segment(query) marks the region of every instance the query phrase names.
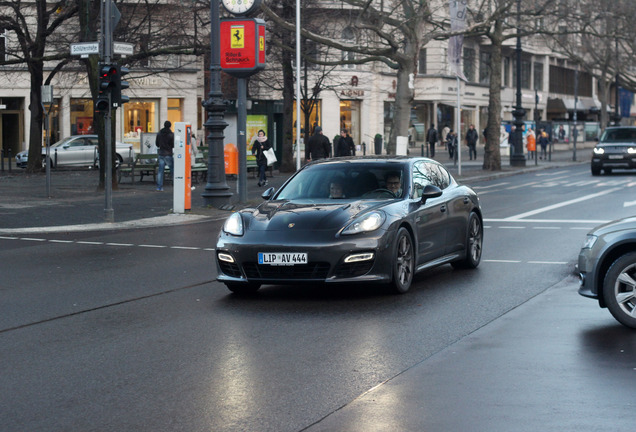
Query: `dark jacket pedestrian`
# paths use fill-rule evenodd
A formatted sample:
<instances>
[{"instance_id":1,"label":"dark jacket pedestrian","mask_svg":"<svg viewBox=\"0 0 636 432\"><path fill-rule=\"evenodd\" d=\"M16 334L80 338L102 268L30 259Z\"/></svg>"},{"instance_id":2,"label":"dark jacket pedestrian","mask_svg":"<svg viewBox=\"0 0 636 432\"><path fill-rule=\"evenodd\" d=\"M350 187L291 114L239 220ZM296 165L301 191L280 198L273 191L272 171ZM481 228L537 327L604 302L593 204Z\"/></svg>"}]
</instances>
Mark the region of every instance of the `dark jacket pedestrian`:
<instances>
[{"instance_id":1,"label":"dark jacket pedestrian","mask_svg":"<svg viewBox=\"0 0 636 432\"><path fill-rule=\"evenodd\" d=\"M478 140L478 134L476 130L471 123L465 137L467 145L469 148L469 160L477 159L476 145Z\"/></svg>"},{"instance_id":2,"label":"dark jacket pedestrian","mask_svg":"<svg viewBox=\"0 0 636 432\"><path fill-rule=\"evenodd\" d=\"M541 148L541 152L540 159L547 159L547 149L549 142L548 136L546 132L542 129L540 129L540 131L537 137L537 141Z\"/></svg>"},{"instance_id":3,"label":"dark jacket pedestrian","mask_svg":"<svg viewBox=\"0 0 636 432\"><path fill-rule=\"evenodd\" d=\"M430 149L430 157L434 157L435 155L435 146L439 139L438 136L438 132L434 125L431 125L431 126L427 132L427 137L426 139Z\"/></svg>"},{"instance_id":4,"label":"dark jacket pedestrian","mask_svg":"<svg viewBox=\"0 0 636 432\"><path fill-rule=\"evenodd\" d=\"M305 158L307 162L324 158L328 158L330 151L330 143L328 138L322 134L322 129L320 126L316 126L314 135L310 137L307 143L305 153Z\"/></svg>"},{"instance_id":5,"label":"dark jacket pedestrian","mask_svg":"<svg viewBox=\"0 0 636 432\"><path fill-rule=\"evenodd\" d=\"M350 156L355 156L355 145L352 138L347 133L346 129L343 129L340 136L337 141L335 148L335 157Z\"/></svg>"},{"instance_id":6,"label":"dark jacket pedestrian","mask_svg":"<svg viewBox=\"0 0 636 432\"><path fill-rule=\"evenodd\" d=\"M168 165L171 175L174 175L174 163L173 159L174 135L171 129L171 121L164 121L164 129L161 129L156 138L155 144L157 148L158 158L158 171L156 179L157 181L157 191L163 191L165 166Z\"/></svg>"},{"instance_id":7,"label":"dark jacket pedestrian","mask_svg":"<svg viewBox=\"0 0 636 432\"><path fill-rule=\"evenodd\" d=\"M160 130L156 138L156 145L158 152L158 156L170 156L173 154L174 142L174 135L171 129L171 122L167 120L164 124L164 128Z\"/></svg>"},{"instance_id":8,"label":"dark jacket pedestrian","mask_svg":"<svg viewBox=\"0 0 636 432\"><path fill-rule=\"evenodd\" d=\"M259 179L258 186L267 185L266 174L266 169L268 165L267 158L264 153L264 152L272 147L264 131L259 129L256 139L253 144L251 151L252 155L256 155L257 166L259 170Z\"/></svg>"}]
</instances>

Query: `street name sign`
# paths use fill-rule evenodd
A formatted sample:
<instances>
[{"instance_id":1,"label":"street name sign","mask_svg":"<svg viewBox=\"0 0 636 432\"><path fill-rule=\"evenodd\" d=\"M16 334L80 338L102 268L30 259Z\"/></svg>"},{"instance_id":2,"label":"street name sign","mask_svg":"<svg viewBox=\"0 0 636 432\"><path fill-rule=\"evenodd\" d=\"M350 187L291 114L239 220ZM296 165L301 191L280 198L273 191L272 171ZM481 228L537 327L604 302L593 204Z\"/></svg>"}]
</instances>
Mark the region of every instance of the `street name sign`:
<instances>
[{"instance_id":1,"label":"street name sign","mask_svg":"<svg viewBox=\"0 0 636 432\"><path fill-rule=\"evenodd\" d=\"M113 50L114 54L127 55L132 55L134 52L134 44L130 43L120 42L113 42Z\"/></svg>"},{"instance_id":2,"label":"street name sign","mask_svg":"<svg viewBox=\"0 0 636 432\"><path fill-rule=\"evenodd\" d=\"M99 42L85 42L83 43L74 43L70 44L70 51L71 55L80 55L99 54Z\"/></svg>"}]
</instances>

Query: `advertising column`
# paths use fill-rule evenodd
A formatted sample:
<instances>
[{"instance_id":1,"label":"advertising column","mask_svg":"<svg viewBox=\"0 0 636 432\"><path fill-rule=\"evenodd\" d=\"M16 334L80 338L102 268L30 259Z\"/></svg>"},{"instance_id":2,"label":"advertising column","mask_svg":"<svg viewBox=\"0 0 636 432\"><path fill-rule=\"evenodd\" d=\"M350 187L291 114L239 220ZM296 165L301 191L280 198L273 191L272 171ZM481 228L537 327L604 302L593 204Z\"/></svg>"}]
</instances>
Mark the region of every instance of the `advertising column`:
<instances>
[{"instance_id":1,"label":"advertising column","mask_svg":"<svg viewBox=\"0 0 636 432\"><path fill-rule=\"evenodd\" d=\"M174 144L174 149L173 200L173 213L183 213L187 210L191 210L191 162L190 158L191 142L191 127L190 123L180 122L175 123Z\"/></svg>"}]
</instances>

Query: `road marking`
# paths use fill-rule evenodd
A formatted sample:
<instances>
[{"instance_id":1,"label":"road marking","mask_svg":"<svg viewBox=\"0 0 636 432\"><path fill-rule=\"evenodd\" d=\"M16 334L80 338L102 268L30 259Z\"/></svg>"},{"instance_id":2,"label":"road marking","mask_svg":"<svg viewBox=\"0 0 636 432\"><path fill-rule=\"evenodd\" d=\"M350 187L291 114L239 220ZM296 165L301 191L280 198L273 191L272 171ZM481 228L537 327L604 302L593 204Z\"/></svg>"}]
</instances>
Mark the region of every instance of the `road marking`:
<instances>
[{"instance_id":1,"label":"road marking","mask_svg":"<svg viewBox=\"0 0 636 432\"><path fill-rule=\"evenodd\" d=\"M498 222L531 223L552 223L575 224L592 224L597 225L606 223L611 221L609 220L570 220L548 219L526 219L512 220L508 218L497 219L495 218L486 218L483 222Z\"/></svg>"},{"instance_id":2,"label":"road marking","mask_svg":"<svg viewBox=\"0 0 636 432\"><path fill-rule=\"evenodd\" d=\"M509 221L522 219L528 216L532 216L537 214L546 212L555 209L567 206L571 204L577 203L583 201L589 200L600 196L609 194L622 189L623 188L614 188L612 189L604 190L604 191L570 200L548 206L530 211L506 218Z\"/></svg>"},{"instance_id":3,"label":"road marking","mask_svg":"<svg viewBox=\"0 0 636 432\"><path fill-rule=\"evenodd\" d=\"M627 207L631 206L636 205L636 201L632 201L628 202L624 202L623 204L623 207Z\"/></svg>"},{"instance_id":4,"label":"road marking","mask_svg":"<svg viewBox=\"0 0 636 432\"><path fill-rule=\"evenodd\" d=\"M79 244L94 245L103 245L103 242L85 241L78 241L75 243Z\"/></svg>"},{"instance_id":5,"label":"road marking","mask_svg":"<svg viewBox=\"0 0 636 432\"><path fill-rule=\"evenodd\" d=\"M79 241L69 240L53 239L37 238L15 237L0 236L0 240L18 240L27 241L46 242L58 244L78 244L85 245L100 246L131 247L154 248L166 248L182 250L192 250L215 251L215 248L206 248L198 247L180 246L158 245L124 243L87 241Z\"/></svg>"},{"instance_id":6,"label":"road marking","mask_svg":"<svg viewBox=\"0 0 636 432\"><path fill-rule=\"evenodd\" d=\"M501 226L498 228L505 229L524 229L527 227L521 226Z\"/></svg>"},{"instance_id":7,"label":"road marking","mask_svg":"<svg viewBox=\"0 0 636 432\"><path fill-rule=\"evenodd\" d=\"M562 265L569 264L566 262L560 262L542 261L529 261L526 263L533 264L539 264Z\"/></svg>"},{"instance_id":8,"label":"road marking","mask_svg":"<svg viewBox=\"0 0 636 432\"><path fill-rule=\"evenodd\" d=\"M178 246L170 246L171 249L175 249L190 250L195 250L202 249L198 247L194 247Z\"/></svg>"},{"instance_id":9,"label":"road marking","mask_svg":"<svg viewBox=\"0 0 636 432\"><path fill-rule=\"evenodd\" d=\"M481 260L485 262L502 263L522 263L522 261L520 260Z\"/></svg>"},{"instance_id":10,"label":"road marking","mask_svg":"<svg viewBox=\"0 0 636 432\"><path fill-rule=\"evenodd\" d=\"M167 246L163 245L155 245L141 244L143 245L138 245L139 247L152 248L167 248Z\"/></svg>"},{"instance_id":11,"label":"road marking","mask_svg":"<svg viewBox=\"0 0 636 432\"><path fill-rule=\"evenodd\" d=\"M563 228L561 227L544 227L538 226L540 227L532 227L532 229L541 230L541 229L546 230L559 230Z\"/></svg>"},{"instance_id":12,"label":"road marking","mask_svg":"<svg viewBox=\"0 0 636 432\"><path fill-rule=\"evenodd\" d=\"M129 247L134 246L133 244L115 243L105 243L105 245L112 246L116 246Z\"/></svg>"}]
</instances>

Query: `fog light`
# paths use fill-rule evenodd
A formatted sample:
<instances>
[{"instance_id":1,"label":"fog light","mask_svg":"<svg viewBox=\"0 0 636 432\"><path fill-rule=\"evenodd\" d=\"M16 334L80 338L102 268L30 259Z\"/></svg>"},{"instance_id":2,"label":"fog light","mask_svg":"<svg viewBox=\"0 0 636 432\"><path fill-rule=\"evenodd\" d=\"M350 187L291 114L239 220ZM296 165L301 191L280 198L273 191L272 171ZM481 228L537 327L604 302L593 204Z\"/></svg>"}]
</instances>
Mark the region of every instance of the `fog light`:
<instances>
[{"instance_id":1,"label":"fog light","mask_svg":"<svg viewBox=\"0 0 636 432\"><path fill-rule=\"evenodd\" d=\"M346 263L351 263L365 261L372 260L374 257L374 253L370 252L366 253L364 253L354 254L347 256L344 261Z\"/></svg>"},{"instance_id":2,"label":"fog light","mask_svg":"<svg viewBox=\"0 0 636 432\"><path fill-rule=\"evenodd\" d=\"M218 255L217 254L219 260L222 261L230 263L234 263L235 262L233 258L230 254L220 252Z\"/></svg>"}]
</instances>

